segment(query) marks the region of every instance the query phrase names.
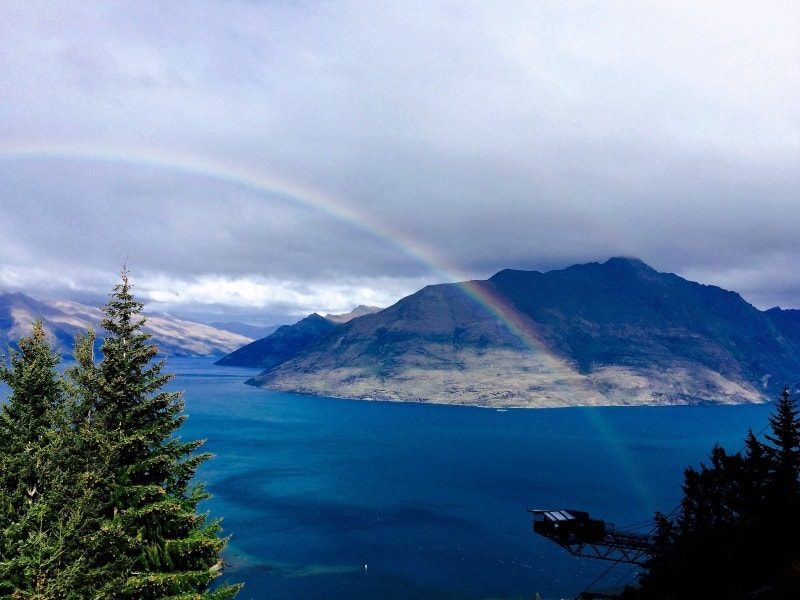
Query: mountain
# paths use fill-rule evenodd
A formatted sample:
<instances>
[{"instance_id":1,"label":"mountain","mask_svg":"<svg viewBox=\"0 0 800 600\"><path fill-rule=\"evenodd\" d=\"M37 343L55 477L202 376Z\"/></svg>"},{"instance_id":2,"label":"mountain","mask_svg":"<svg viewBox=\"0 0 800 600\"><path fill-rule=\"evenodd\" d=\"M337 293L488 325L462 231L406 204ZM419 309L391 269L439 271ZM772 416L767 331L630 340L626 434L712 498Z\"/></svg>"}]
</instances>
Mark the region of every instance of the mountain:
<instances>
[{"instance_id":1,"label":"mountain","mask_svg":"<svg viewBox=\"0 0 800 600\"><path fill-rule=\"evenodd\" d=\"M298 353L307 346L326 334L337 325L333 322L315 313L292 325L284 325L268 336L250 343L216 361L217 365L252 367L268 369L281 363Z\"/></svg>"},{"instance_id":2,"label":"mountain","mask_svg":"<svg viewBox=\"0 0 800 600\"><path fill-rule=\"evenodd\" d=\"M50 305L40 302L21 293L0 293L0 353L7 355L6 348L11 345L15 345L18 340L31 332L31 324L36 320L44 320L47 324L46 329L54 338L54 345L60 350L71 348L75 335L81 331L81 319L73 317Z\"/></svg>"},{"instance_id":3,"label":"mountain","mask_svg":"<svg viewBox=\"0 0 800 600\"><path fill-rule=\"evenodd\" d=\"M792 309L784 310L776 307L767 310L765 314L769 317L776 327L786 339L787 343L795 347L800 347L800 310Z\"/></svg>"},{"instance_id":4,"label":"mountain","mask_svg":"<svg viewBox=\"0 0 800 600\"><path fill-rule=\"evenodd\" d=\"M381 308L373 306L359 305L349 312L341 314L329 314L325 315L325 318L330 321L337 324L345 323L357 317L378 312Z\"/></svg>"},{"instance_id":5,"label":"mountain","mask_svg":"<svg viewBox=\"0 0 800 600\"><path fill-rule=\"evenodd\" d=\"M776 397L783 385L800 384L800 311L759 311L736 293L657 271L637 259L619 257L548 272L504 270L487 280L428 286L387 308L337 326L293 356L253 377L248 384L289 392L343 397L496 406L550 407L584 405L642 405L761 402Z\"/></svg>"},{"instance_id":6,"label":"mountain","mask_svg":"<svg viewBox=\"0 0 800 600\"><path fill-rule=\"evenodd\" d=\"M218 360L215 364L219 365L253 367L268 369L282 363L325 335L339 324L345 323L356 317L377 312L380 308L361 305L348 313L337 315L328 314L324 317L314 313L292 325L284 325L269 335L253 342L237 350Z\"/></svg>"},{"instance_id":7,"label":"mountain","mask_svg":"<svg viewBox=\"0 0 800 600\"><path fill-rule=\"evenodd\" d=\"M235 333L254 340L266 337L278 329L280 325L259 326L241 322L212 322L208 324L213 328Z\"/></svg>"},{"instance_id":8,"label":"mountain","mask_svg":"<svg viewBox=\"0 0 800 600\"><path fill-rule=\"evenodd\" d=\"M99 324L103 316L99 308L93 307L70 301L38 301L20 293L0 293L0 342L3 355L7 346L14 345L22 336L30 334L32 321L41 320L45 323L45 328L53 337L54 347L64 355L71 355L75 336L91 328L99 332ZM143 329L153 335L153 341L158 345L160 353L169 356L211 356L225 354L253 340L248 337L203 324L161 315L147 315L147 321Z\"/></svg>"}]
</instances>

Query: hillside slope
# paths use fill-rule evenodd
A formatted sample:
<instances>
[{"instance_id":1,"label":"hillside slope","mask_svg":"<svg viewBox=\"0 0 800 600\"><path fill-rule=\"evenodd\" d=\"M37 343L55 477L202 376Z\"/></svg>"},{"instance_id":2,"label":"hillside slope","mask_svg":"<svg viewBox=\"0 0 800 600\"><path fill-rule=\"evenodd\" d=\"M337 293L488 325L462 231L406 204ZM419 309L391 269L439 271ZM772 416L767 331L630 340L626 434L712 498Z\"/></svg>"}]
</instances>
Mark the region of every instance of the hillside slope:
<instances>
[{"instance_id":1,"label":"hillside slope","mask_svg":"<svg viewBox=\"0 0 800 600\"><path fill-rule=\"evenodd\" d=\"M546 273L505 270L486 281L429 286L378 313L360 317L334 329L296 355L254 377L247 383L276 390L343 397L497 406L544 406L728 403L760 402L775 397L783 384L796 384L800 367L797 338L781 333L782 323L744 301L738 294L655 271L637 259L615 258L602 264L592 263Z\"/></svg>"},{"instance_id":2,"label":"hillside slope","mask_svg":"<svg viewBox=\"0 0 800 600\"><path fill-rule=\"evenodd\" d=\"M267 369L282 363L325 335L338 325L348 322L354 318L379 311L378 307L360 305L348 313L338 314L328 314L323 317L315 313L291 325L280 326L275 331L240 348L218 360L215 365L250 367Z\"/></svg>"},{"instance_id":3,"label":"hillside slope","mask_svg":"<svg viewBox=\"0 0 800 600\"><path fill-rule=\"evenodd\" d=\"M74 302L57 300L46 302L39 301L20 293L0 293L0 340L3 355L7 346L14 345L23 335L29 335L33 321L42 320L48 333L53 336L55 349L65 355L71 354L75 337L91 328L97 331L103 315L100 309ZM153 340L158 346L161 354L171 356L214 356L226 354L253 340L247 337L200 323L158 315L148 315L144 330L153 335Z\"/></svg>"},{"instance_id":4,"label":"hillside slope","mask_svg":"<svg viewBox=\"0 0 800 600\"><path fill-rule=\"evenodd\" d=\"M277 365L294 356L310 344L326 334L336 326L334 322L315 313L292 325L286 325L279 327L276 331L265 337L254 341L240 348L216 361L216 365L252 367L266 369Z\"/></svg>"}]
</instances>

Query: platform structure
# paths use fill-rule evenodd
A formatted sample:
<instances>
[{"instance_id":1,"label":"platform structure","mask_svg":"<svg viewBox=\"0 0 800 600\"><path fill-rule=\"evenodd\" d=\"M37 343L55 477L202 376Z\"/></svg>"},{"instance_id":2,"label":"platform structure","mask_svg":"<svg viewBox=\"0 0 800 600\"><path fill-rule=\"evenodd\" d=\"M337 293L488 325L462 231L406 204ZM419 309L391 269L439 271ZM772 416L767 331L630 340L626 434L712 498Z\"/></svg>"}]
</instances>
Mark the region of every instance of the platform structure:
<instances>
[{"instance_id":1,"label":"platform structure","mask_svg":"<svg viewBox=\"0 0 800 600\"><path fill-rule=\"evenodd\" d=\"M570 509L549 510L527 509L533 516L533 531L554 542L575 556L594 558L620 563L627 563L643 566L652 551L654 543L651 535L618 530L612 523L590 518L588 512Z\"/></svg>"}]
</instances>

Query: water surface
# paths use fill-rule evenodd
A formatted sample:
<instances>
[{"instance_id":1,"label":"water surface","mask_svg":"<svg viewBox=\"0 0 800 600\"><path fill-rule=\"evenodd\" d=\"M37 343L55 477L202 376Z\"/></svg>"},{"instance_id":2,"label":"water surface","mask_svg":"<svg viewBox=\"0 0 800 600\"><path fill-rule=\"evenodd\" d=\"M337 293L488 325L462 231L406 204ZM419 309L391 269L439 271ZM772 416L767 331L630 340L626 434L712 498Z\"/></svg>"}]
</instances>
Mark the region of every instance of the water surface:
<instances>
[{"instance_id":1,"label":"water surface","mask_svg":"<svg viewBox=\"0 0 800 600\"><path fill-rule=\"evenodd\" d=\"M166 371L178 374L171 388L184 390L188 418L180 433L186 439L203 438L215 458L203 466L198 475L215 497L205 505L215 516L223 516L225 532L232 536L225 556L230 566L222 577L247 584L238 598L303 600L535 598L574 597L611 566L608 562L573 557L553 543L533 534L528 508L577 508L624 528L650 527L654 511L671 512L680 501L684 467L705 461L715 442L732 451L739 450L750 426L757 433L765 427L771 406L594 408L498 410L423 404L353 401L270 392L242 384L254 370L212 365L212 359L170 359ZM637 569L631 565L615 568L596 585L602 587L631 580Z\"/></svg>"}]
</instances>

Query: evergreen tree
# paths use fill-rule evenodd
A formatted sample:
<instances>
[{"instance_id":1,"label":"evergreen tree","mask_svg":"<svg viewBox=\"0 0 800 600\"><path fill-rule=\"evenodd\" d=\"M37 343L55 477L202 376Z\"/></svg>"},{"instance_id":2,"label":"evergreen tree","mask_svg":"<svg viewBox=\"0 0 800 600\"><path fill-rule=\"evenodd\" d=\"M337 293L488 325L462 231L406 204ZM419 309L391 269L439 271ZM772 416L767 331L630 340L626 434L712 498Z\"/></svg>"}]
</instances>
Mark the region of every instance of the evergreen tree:
<instances>
[{"instance_id":1,"label":"evergreen tree","mask_svg":"<svg viewBox=\"0 0 800 600\"><path fill-rule=\"evenodd\" d=\"M156 360L158 348L149 342L151 335L141 330L146 318L140 315L143 305L133 298L127 270L122 272L122 283L116 286L104 309L105 317L100 324L106 333L101 346L102 358L96 365L91 355L91 335L76 350L77 366L69 372L78 398L75 427L83 434L84 477L103 499L97 531L88 538L87 573L97 595L104 598L176 599L205 597L219 599L235 597L240 585L221 585L211 592L208 587L221 571L220 554L227 540L220 536L220 522L197 512L198 504L209 496L201 484L191 484L197 467L211 455L197 452L203 441L184 442L175 434L184 420L182 394L166 392L162 388L173 377L163 373L164 359Z\"/></svg>"},{"instance_id":2,"label":"evergreen tree","mask_svg":"<svg viewBox=\"0 0 800 600\"><path fill-rule=\"evenodd\" d=\"M660 590L665 587L666 583L672 580L676 568L673 549L676 543L677 533L677 527L674 520L660 512L656 512L654 519L655 525L653 539L653 545L648 562L648 572L643 575L644 582L649 590ZM624 595L630 595L635 592L627 589Z\"/></svg>"},{"instance_id":3,"label":"evergreen tree","mask_svg":"<svg viewBox=\"0 0 800 600\"><path fill-rule=\"evenodd\" d=\"M73 585L81 563L71 548L80 540L80 533L76 529L82 521L80 516L85 505L77 496L80 486L71 478L68 466L70 430L68 424L63 380L56 370L61 358L53 351L41 322L34 322L31 336L19 340L19 351L11 350L9 362L0 368L0 377L10 388L11 394L0 415L0 595L17 598L63 598Z\"/></svg>"},{"instance_id":4,"label":"evergreen tree","mask_svg":"<svg viewBox=\"0 0 800 600\"><path fill-rule=\"evenodd\" d=\"M42 322L34 322L32 335L19 340L19 350L10 349L10 358L0 369L0 379L10 387L10 396L0 412L0 509L0 592L10 592L27 585L28 577L39 578L32 564L26 561L23 549L33 534L31 517L36 511L34 504L38 505L47 487L46 472L42 467L42 442L47 439L51 409L58 404L62 396L62 390L55 369L60 359L50 349Z\"/></svg>"},{"instance_id":5,"label":"evergreen tree","mask_svg":"<svg viewBox=\"0 0 800 600\"><path fill-rule=\"evenodd\" d=\"M729 455L720 445L715 445L710 455L710 467L702 463L699 471L689 466L684 473L683 495L679 525L682 531L701 531L713 528L720 528L730 524L738 518L737 509L738 504L737 497L738 491L736 483L742 460L740 455Z\"/></svg>"},{"instance_id":6,"label":"evergreen tree","mask_svg":"<svg viewBox=\"0 0 800 600\"><path fill-rule=\"evenodd\" d=\"M739 515L741 520L752 522L761 520L767 510L767 504L769 496L768 488L770 484L772 464L771 457L771 448L760 442L751 429L745 439L745 445L742 468L737 480L738 488Z\"/></svg>"},{"instance_id":7,"label":"evergreen tree","mask_svg":"<svg viewBox=\"0 0 800 600\"><path fill-rule=\"evenodd\" d=\"M800 429L800 410L796 404L796 400L791 397L787 387L784 387L778 400L775 413L770 416L769 421L772 431L764 437L775 446L770 451L772 461L770 488L770 495L772 502L770 509L784 514L784 518L790 517L792 512L796 512L800 498Z\"/></svg>"},{"instance_id":8,"label":"evergreen tree","mask_svg":"<svg viewBox=\"0 0 800 600\"><path fill-rule=\"evenodd\" d=\"M12 388L10 398L0 411L0 597L60 600L121 598L150 599L227 599L235 597L241 585L212 586L222 569L220 554L226 544L219 522L198 511L199 502L209 497L203 485L191 483L197 468L210 455L197 452L202 441L183 442L177 433L184 419L182 395L161 389L173 376L162 373L163 364L143 327L142 304L134 300L125 270L104 310L102 356L99 362L94 357L95 337L93 331L76 339L73 364L62 378L56 369L60 359L52 350L41 323L34 323L33 335L19 341L19 351L11 350L9 364L0 367L0 378Z\"/></svg>"},{"instance_id":9,"label":"evergreen tree","mask_svg":"<svg viewBox=\"0 0 800 600\"><path fill-rule=\"evenodd\" d=\"M0 492L9 495L8 499L16 506L36 497L40 490L43 474L36 464L36 452L50 425L52 410L59 405L63 396L63 387L55 369L61 359L52 351L41 320L33 324L32 335L19 340L19 350L10 349L10 360L0 368L0 379L9 386L11 393L8 403L3 405L0 415L0 443L3 450L3 468L0 472Z\"/></svg>"},{"instance_id":10,"label":"evergreen tree","mask_svg":"<svg viewBox=\"0 0 800 600\"><path fill-rule=\"evenodd\" d=\"M800 410L785 387L769 420L772 432L764 435L769 444L760 442L752 431L748 432L743 451L732 456L716 445L710 456L710 465L686 469L679 517L675 521L658 514L656 520L658 542L647 565L648 571L641 580L641 589L628 591L625 597L640 598L715 597L744 598L752 594L764 599L800 597L800 553L790 544L800 533L800 517L796 514L800 501Z\"/></svg>"}]
</instances>

